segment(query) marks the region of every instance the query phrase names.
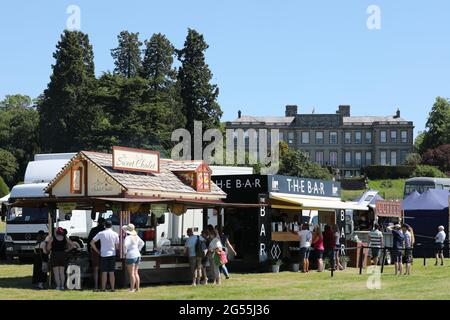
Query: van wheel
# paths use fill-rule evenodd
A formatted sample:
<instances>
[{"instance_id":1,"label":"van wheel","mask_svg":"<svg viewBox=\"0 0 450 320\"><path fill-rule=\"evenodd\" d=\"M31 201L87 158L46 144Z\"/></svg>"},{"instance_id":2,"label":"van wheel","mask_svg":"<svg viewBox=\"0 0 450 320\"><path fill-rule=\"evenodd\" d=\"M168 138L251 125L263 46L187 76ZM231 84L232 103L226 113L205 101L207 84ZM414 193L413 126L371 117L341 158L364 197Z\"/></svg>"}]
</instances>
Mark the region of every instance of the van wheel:
<instances>
[{"instance_id":1,"label":"van wheel","mask_svg":"<svg viewBox=\"0 0 450 320\"><path fill-rule=\"evenodd\" d=\"M386 251L385 262L386 265L391 265L392 263L392 259L391 255L389 251Z\"/></svg>"}]
</instances>

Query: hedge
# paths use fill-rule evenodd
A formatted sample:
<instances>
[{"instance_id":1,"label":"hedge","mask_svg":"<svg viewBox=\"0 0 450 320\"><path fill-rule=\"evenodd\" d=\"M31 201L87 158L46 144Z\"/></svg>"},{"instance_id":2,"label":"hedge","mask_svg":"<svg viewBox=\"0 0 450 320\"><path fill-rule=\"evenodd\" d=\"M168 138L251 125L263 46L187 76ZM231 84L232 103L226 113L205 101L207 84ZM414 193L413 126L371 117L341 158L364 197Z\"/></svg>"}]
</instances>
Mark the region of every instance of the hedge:
<instances>
[{"instance_id":1,"label":"hedge","mask_svg":"<svg viewBox=\"0 0 450 320\"><path fill-rule=\"evenodd\" d=\"M371 165L373 166L368 166L363 169L364 173L368 178L372 180L385 179L390 179L409 178L415 170L414 166L399 165L399 166L375 165Z\"/></svg>"}]
</instances>

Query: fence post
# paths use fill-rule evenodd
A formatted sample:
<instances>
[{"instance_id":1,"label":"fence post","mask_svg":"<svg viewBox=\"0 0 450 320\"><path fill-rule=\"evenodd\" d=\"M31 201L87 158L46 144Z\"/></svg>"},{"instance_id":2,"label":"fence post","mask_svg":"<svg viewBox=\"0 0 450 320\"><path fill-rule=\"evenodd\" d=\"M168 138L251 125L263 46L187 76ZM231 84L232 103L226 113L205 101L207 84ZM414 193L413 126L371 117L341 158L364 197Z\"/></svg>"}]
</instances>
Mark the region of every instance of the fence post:
<instances>
[{"instance_id":1,"label":"fence post","mask_svg":"<svg viewBox=\"0 0 450 320\"><path fill-rule=\"evenodd\" d=\"M363 260L363 252L364 248L365 247L361 246L360 251L359 260L360 258L359 263L359 272L360 276L362 274Z\"/></svg>"},{"instance_id":2,"label":"fence post","mask_svg":"<svg viewBox=\"0 0 450 320\"><path fill-rule=\"evenodd\" d=\"M381 267L381 273L383 273L385 261L386 255L386 247L384 247L383 250L382 264Z\"/></svg>"}]
</instances>

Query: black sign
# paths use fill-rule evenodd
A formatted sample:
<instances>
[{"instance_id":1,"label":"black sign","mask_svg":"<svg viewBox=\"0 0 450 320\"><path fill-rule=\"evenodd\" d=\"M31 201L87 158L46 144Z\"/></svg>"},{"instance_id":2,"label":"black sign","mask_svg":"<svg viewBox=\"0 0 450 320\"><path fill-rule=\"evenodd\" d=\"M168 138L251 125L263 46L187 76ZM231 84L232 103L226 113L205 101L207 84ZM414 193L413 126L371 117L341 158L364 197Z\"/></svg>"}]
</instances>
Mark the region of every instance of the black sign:
<instances>
[{"instance_id":1,"label":"black sign","mask_svg":"<svg viewBox=\"0 0 450 320\"><path fill-rule=\"evenodd\" d=\"M340 198L341 191L341 187L339 182L331 181L319 180L304 178L286 176L276 175L271 176L267 176L268 180L268 186L269 192L274 192L294 194L313 196L329 197L333 197Z\"/></svg>"},{"instance_id":2,"label":"black sign","mask_svg":"<svg viewBox=\"0 0 450 320\"><path fill-rule=\"evenodd\" d=\"M265 194L259 194L259 202L261 205L259 209L258 216L258 251L259 263L264 262L269 259L268 254L270 249L269 246L271 242L271 228L270 230L271 215L270 206L265 206L268 202L268 196Z\"/></svg>"},{"instance_id":3,"label":"black sign","mask_svg":"<svg viewBox=\"0 0 450 320\"><path fill-rule=\"evenodd\" d=\"M336 210L336 222L340 235L339 241L340 247L340 252L341 256L345 256L345 242L348 228L346 228L346 211L341 209L340 210Z\"/></svg>"}]
</instances>

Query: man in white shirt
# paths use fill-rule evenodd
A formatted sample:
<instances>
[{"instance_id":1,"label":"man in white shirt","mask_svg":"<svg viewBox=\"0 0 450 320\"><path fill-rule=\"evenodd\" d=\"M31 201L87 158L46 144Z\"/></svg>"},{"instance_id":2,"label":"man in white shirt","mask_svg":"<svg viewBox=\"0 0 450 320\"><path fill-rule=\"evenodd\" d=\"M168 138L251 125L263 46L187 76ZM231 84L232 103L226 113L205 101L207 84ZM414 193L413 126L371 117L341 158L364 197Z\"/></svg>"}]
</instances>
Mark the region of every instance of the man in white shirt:
<instances>
[{"instance_id":1,"label":"man in white shirt","mask_svg":"<svg viewBox=\"0 0 450 320\"><path fill-rule=\"evenodd\" d=\"M444 264L444 255L443 257L444 242L446 238L446 234L444 231L444 226L440 226L438 227L438 231L439 231L434 239L435 239L436 249L435 254L436 260L435 265L438 265L438 260L440 256L441 262L441 266L445 265Z\"/></svg>"},{"instance_id":2,"label":"man in white shirt","mask_svg":"<svg viewBox=\"0 0 450 320\"><path fill-rule=\"evenodd\" d=\"M95 251L100 254L101 258L102 286L102 291L106 290L107 277L109 273L110 280L111 291L115 291L115 277L114 273L115 269L115 264L116 250L119 249L119 237L117 233L112 230L112 224L111 220L105 220L105 230L99 233L95 236L91 242L91 249ZM96 241L100 241L101 246L100 253L95 244Z\"/></svg>"}]
</instances>

